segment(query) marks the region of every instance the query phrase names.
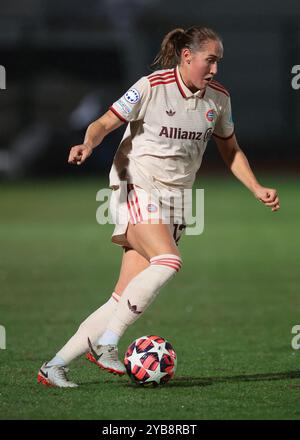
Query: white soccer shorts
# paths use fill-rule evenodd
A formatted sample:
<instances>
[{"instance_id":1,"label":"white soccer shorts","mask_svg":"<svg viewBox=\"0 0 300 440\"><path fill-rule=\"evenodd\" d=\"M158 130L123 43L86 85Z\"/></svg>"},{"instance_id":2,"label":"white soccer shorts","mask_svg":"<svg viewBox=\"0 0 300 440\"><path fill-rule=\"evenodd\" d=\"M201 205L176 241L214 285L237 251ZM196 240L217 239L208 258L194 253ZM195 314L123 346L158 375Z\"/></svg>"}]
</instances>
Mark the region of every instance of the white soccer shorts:
<instances>
[{"instance_id":1,"label":"white soccer shorts","mask_svg":"<svg viewBox=\"0 0 300 440\"><path fill-rule=\"evenodd\" d=\"M150 193L138 186L128 183L127 188L123 186L113 190L111 195L110 204L110 212L115 228L112 237L112 242L121 246L131 248L126 238L126 232L128 227L128 223L134 224L141 223L150 223L155 224L162 222L168 225L176 243L178 242L186 226L184 220L183 203L181 193L177 191L154 191Z\"/></svg>"}]
</instances>

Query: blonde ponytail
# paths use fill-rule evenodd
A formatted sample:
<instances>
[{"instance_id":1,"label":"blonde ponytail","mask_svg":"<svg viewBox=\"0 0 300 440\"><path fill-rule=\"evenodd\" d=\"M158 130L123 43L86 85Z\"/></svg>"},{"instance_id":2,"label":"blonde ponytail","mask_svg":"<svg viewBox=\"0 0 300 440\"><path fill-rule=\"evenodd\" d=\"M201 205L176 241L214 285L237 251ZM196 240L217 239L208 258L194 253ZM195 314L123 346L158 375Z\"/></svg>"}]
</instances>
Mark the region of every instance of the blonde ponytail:
<instances>
[{"instance_id":1,"label":"blonde ponytail","mask_svg":"<svg viewBox=\"0 0 300 440\"><path fill-rule=\"evenodd\" d=\"M152 64L153 67L159 67L165 69L171 68L176 66L180 60L181 45L181 41L184 35L184 29L180 28L176 28L168 33L164 38L161 45L160 51L155 58Z\"/></svg>"},{"instance_id":2,"label":"blonde ponytail","mask_svg":"<svg viewBox=\"0 0 300 440\"><path fill-rule=\"evenodd\" d=\"M151 65L155 68L168 69L180 64L181 58L181 52L183 48L187 48L194 52L199 51L203 48L204 44L211 40L217 41L222 45L222 41L219 35L215 31L210 28L202 26L194 26L185 30L181 28L177 28L169 32L163 39L160 50Z\"/></svg>"}]
</instances>

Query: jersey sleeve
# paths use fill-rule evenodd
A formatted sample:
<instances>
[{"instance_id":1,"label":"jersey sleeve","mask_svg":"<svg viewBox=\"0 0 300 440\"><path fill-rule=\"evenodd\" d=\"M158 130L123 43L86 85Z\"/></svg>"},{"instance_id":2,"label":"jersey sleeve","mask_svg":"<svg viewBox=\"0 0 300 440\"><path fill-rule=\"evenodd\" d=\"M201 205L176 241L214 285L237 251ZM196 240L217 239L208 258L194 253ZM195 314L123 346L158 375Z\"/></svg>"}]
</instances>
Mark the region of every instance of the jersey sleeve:
<instances>
[{"instance_id":1,"label":"jersey sleeve","mask_svg":"<svg viewBox=\"0 0 300 440\"><path fill-rule=\"evenodd\" d=\"M143 119L145 114L151 91L150 84L147 77L142 77L119 99L110 107L110 110L117 115L121 121L125 122L130 122Z\"/></svg>"},{"instance_id":2,"label":"jersey sleeve","mask_svg":"<svg viewBox=\"0 0 300 440\"><path fill-rule=\"evenodd\" d=\"M232 117L231 102L230 98L231 97L227 96L223 106L217 119L214 130L213 135L217 137L218 138L224 139L228 139L232 137L234 133L234 125Z\"/></svg>"}]
</instances>

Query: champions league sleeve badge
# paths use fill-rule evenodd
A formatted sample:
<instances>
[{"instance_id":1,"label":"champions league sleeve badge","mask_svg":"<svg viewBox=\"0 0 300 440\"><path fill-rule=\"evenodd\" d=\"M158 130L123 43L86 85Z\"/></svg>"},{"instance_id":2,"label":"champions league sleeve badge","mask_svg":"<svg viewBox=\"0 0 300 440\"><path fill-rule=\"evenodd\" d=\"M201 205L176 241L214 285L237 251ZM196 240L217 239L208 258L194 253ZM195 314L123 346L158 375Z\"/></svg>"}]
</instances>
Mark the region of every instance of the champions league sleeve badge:
<instances>
[{"instance_id":1,"label":"champions league sleeve badge","mask_svg":"<svg viewBox=\"0 0 300 440\"><path fill-rule=\"evenodd\" d=\"M126 101L130 103L130 104L134 104L138 102L141 99L140 94L135 88L131 88L126 92L124 96Z\"/></svg>"}]
</instances>

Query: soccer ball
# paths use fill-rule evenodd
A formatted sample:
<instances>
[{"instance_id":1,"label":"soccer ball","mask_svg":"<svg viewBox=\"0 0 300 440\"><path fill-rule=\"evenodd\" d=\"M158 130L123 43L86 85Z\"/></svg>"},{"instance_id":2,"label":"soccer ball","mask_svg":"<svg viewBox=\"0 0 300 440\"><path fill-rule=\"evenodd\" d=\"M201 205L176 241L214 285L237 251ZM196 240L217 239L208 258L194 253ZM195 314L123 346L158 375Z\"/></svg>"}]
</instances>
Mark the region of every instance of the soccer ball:
<instances>
[{"instance_id":1,"label":"soccer ball","mask_svg":"<svg viewBox=\"0 0 300 440\"><path fill-rule=\"evenodd\" d=\"M135 384L145 386L156 386L162 384L164 384L173 378L177 364L177 356L171 344L163 338L158 336L142 336L131 343L128 348L125 354L124 362L128 375Z\"/></svg>"}]
</instances>

